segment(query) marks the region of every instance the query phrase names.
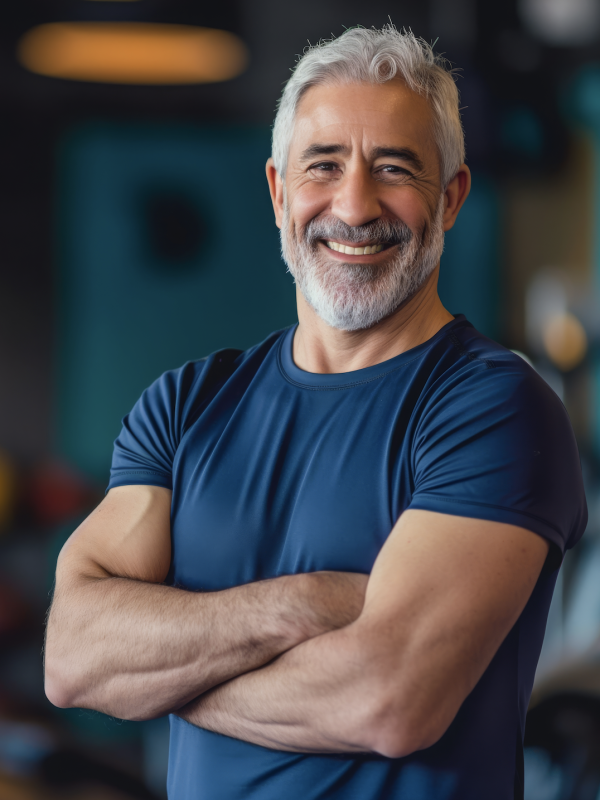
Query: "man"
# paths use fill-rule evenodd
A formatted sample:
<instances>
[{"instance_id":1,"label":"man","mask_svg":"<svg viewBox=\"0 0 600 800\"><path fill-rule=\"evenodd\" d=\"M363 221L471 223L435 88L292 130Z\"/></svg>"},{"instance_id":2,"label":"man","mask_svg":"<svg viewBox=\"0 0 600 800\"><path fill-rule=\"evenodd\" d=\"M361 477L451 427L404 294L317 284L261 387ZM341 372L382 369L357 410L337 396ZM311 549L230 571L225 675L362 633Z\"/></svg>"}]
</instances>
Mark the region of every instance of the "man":
<instances>
[{"instance_id":1,"label":"man","mask_svg":"<svg viewBox=\"0 0 600 800\"><path fill-rule=\"evenodd\" d=\"M286 263L297 282L299 323L244 353L226 350L165 375L149 388L126 419L116 444L109 493L71 538L60 555L46 646L46 692L55 705L94 708L122 718L145 719L172 713L168 795L173 799L268 800L321 798L506 800L522 796L522 740L525 715L559 562L586 527L586 511L577 450L565 411L555 395L523 360L478 334L462 316L454 317L441 305L436 288L444 232L452 227L470 187L453 76L426 44L389 26L380 31L355 29L306 53L286 87L277 115L267 176Z\"/></svg>"}]
</instances>

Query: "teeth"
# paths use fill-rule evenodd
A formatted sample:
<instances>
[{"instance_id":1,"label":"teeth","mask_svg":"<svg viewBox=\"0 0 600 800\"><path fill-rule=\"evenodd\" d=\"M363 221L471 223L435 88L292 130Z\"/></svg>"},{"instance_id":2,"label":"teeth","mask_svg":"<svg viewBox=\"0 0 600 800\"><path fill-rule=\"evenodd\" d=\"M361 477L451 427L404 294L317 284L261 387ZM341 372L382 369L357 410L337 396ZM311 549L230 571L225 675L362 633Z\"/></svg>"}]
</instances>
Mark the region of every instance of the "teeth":
<instances>
[{"instance_id":1,"label":"teeth","mask_svg":"<svg viewBox=\"0 0 600 800\"><path fill-rule=\"evenodd\" d=\"M361 247L356 247L356 248L339 244L335 242L328 241L327 246L334 251L351 255L366 255L378 253L382 251L384 245L377 245Z\"/></svg>"}]
</instances>

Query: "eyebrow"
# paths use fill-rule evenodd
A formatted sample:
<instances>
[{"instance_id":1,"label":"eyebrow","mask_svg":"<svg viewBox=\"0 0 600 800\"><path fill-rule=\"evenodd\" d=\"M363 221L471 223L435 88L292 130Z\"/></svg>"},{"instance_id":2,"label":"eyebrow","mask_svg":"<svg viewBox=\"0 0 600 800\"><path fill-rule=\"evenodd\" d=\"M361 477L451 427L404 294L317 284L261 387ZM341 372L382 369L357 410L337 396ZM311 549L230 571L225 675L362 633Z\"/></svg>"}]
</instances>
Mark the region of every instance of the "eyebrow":
<instances>
[{"instance_id":1,"label":"eyebrow","mask_svg":"<svg viewBox=\"0 0 600 800\"><path fill-rule=\"evenodd\" d=\"M408 147L376 147L371 150L370 157L374 160L378 158L393 158L410 163L416 170L422 171L424 166L422 161L415 151ZM305 161L319 156L340 154L345 155L350 152L347 146L340 144L323 144L315 143L306 148L301 155L301 161Z\"/></svg>"},{"instance_id":2,"label":"eyebrow","mask_svg":"<svg viewBox=\"0 0 600 800\"><path fill-rule=\"evenodd\" d=\"M344 145L338 144L313 144L304 150L301 156L301 161L309 160L315 157L324 155L345 154L349 152L349 148Z\"/></svg>"}]
</instances>

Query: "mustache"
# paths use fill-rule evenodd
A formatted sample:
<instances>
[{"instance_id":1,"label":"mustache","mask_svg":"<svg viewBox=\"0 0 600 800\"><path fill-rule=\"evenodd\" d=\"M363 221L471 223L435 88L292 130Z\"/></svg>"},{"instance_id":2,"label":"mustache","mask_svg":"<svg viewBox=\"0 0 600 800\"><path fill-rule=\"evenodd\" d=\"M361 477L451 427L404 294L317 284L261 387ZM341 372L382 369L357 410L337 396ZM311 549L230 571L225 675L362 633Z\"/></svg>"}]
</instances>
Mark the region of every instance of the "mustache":
<instances>
[{"instance_id":1,"label":"mustache","mask_svg":"<svg viewBox=\"0 0 600 800\"><path fill-rule=\"evenodd\" d=\"M366 224L358 226L350 226L336 217L321 217L311 220L305 227L303 235L306 244L315 248L317 241L324 239L341 239L350 243L375 245L380 244L406 246L413 240L413 232L405 223L399 220L378 219Z\"/></svg>"}]
</instances>

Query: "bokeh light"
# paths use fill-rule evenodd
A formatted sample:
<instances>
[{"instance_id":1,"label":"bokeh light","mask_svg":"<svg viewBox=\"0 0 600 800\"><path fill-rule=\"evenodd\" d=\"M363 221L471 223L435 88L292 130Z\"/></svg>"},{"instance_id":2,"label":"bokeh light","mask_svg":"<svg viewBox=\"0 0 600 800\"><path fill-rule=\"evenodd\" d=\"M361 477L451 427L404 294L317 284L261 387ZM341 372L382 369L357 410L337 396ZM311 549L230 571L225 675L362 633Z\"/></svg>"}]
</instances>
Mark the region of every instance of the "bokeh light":
<instances>
[{"instance_id":1,"label":"bokeh light","mask_svg":"<svg viewBox=\"0 0 600 800\"><path fill-rule=\"evenodd\" d=\"M243 72L248 62L248 52L240 38L227 31L193 26L124 22L63 22L40 25L27 32L19 42L17 52L20 63L30 71L46 76L81 81L132 84L185 84L219 82L234 78Z\"/></svg>"},{"instance_id":2,"label":"bokeh light","mask_svg":"<svg viewBox=\"0 0 600 800\"><path fill-rule=\"evenodd\" d=\"M558 368L565 372L570 371L582 362L586 354L588 345L586 333L581 323L572 313L567 312L549 318L543 330L543 341L547 355Z\"/></svg>"}]
</instances>

